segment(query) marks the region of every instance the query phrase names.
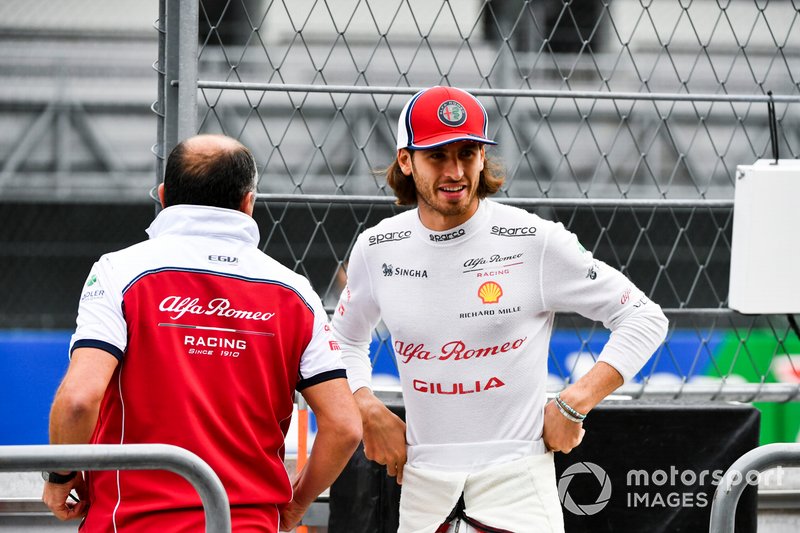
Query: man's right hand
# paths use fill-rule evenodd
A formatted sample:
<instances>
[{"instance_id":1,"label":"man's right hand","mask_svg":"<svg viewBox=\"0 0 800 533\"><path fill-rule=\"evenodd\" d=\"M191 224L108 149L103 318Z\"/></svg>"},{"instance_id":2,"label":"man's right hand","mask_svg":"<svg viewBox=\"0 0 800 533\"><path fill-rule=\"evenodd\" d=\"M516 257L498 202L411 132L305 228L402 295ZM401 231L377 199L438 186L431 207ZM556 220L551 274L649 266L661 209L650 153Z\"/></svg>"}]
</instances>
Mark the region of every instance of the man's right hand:
<instances>
[{"instance_id":1,"label":"man's right hand","mask_svg":"<svg viewBox=\"0 0 800 533\"><path fill-rule=\"evenodd\" d=\"M310 506L301 504L294 499L280 507L279 532L292 531L299 525L302 518Z\"/></svg>"},{"instance_id":2,"label":"man's right hand","mask_svg":"<svg viewBox=\"0 0 800 533\"><path fill-rule=\"evenodd\" d=\"M405 437L406 425L399 417L394 414L367 388L361 388L353 394L362 416L364 450L367 458L378 463L386 466L389 475L397 478L397 483L402 485L403 469L407 459Z\"/></svg>"}]
</instances>

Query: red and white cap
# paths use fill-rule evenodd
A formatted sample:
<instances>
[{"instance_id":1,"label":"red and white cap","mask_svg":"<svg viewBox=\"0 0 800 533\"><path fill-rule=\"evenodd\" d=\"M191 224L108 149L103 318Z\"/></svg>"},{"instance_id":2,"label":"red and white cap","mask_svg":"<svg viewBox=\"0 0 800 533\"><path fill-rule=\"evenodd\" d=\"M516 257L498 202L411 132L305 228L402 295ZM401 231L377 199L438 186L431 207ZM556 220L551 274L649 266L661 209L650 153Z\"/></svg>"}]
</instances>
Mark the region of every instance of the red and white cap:
<instances>
[{"instance_id":1,"label":"red and white cap","mask_svg":"<svg viewBox=\"0 0 800 533\"><path fill-rule=\"evenodd\" d=\"M412 149L430 149L454 142L467 140L495 146L496 142L488 138L488 120L486 110L476 98L467 92L453 87L434 86L416 93L406 104L402 111L398 122L397 149L407 148Z\"/></svg>"}]
</instances>

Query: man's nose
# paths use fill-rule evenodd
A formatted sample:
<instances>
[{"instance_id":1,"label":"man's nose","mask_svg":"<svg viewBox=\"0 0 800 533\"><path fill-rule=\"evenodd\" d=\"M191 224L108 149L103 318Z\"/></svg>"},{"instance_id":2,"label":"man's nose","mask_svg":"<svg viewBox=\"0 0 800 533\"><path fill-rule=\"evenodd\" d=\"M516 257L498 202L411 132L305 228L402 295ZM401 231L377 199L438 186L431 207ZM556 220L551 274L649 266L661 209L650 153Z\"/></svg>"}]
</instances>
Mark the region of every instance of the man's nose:
<instances>
[{"instance_id":1,"label":"man's nose","mask_svg":"<svg viewBox=\"0 0 800 533\"><path fill-rule=\"evenodd\" d=\"M449 156L445 170L446 176L455 180L460 180L464 175L464 166L462 161L456 156Z\"/></svg>"}]
</instances>

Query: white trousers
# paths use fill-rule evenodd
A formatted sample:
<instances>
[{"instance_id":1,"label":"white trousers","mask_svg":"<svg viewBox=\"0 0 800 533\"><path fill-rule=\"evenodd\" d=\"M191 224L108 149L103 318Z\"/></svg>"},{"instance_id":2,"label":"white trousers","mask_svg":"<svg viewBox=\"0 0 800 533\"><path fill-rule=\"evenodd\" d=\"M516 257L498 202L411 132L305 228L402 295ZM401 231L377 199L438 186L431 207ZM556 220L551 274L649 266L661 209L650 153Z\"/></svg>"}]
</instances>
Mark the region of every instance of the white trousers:
<instances>
[{"instance_id":1,"label":"white trousers","mask_svg":"<svg viewBox=\"0 0 800 533\"><path fill-rule=\"evenodd\" d=\"M491 527L519 533L534 531L544 533L564 533L563 517L557 491L554 463L552 453L544 453L497 465L473 473L431 470L405 465L400 504L400 525L397 533L433 533L445 521L463 493L465 505L465 514L472 519ZM466 524L462 521L458 533L462 533Z\"/></svg>"}]
</instances>

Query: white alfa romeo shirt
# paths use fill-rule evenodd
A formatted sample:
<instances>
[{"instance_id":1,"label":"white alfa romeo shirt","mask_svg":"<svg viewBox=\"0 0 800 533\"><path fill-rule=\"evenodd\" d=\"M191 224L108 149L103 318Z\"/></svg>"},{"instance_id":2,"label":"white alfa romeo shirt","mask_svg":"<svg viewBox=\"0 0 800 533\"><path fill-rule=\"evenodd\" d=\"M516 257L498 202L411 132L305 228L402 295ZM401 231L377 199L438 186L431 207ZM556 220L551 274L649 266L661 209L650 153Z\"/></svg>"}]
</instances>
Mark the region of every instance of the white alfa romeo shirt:
<instances>
[{"instance_id":1,"label":"white alfa romeo shirt","mask_svg":"<svg viewBox=\"0 0 800 533\"><path fill-rule=\"evenodd\" d=\"M614 366L627 381L634 376L663 340L668 323L661 310L617 270L594 258L562 224L549 221L519 209L484 199L473 217L462 225L445 232L430 231L421 224L416 208L385 220L360 235L352 251L348 269L348 282L334 313L332 327L341 347L352 391L371 386L371 368L368 349L373 329L381 318L391 334L406 406L408 461L413 467L466 472L544 452L542 434L546 387L548 348L555 312L575 312L602 323L613 332L598 359Z\"/></svg>"}]
</instances>

